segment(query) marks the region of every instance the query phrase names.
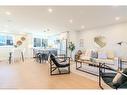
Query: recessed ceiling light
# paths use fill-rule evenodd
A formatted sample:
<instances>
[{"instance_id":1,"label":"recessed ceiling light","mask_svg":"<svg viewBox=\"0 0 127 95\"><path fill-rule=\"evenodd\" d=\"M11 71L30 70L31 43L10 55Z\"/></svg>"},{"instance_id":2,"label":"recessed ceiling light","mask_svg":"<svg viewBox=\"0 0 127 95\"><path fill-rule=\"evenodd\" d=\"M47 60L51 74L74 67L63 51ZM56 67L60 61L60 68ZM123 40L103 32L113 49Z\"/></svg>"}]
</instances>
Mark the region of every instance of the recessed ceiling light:
<instances>
[{"instance_id":1,"label":"recessed ceiling light","mask_svg":"<svg viewBox=\"0 0 127 95\"><path fill-rule=\"evenodd\" d=\"M4 13L7 15L11 15L11 12L7 11Z\"/></svg>"},{"instance_id":2,"label":"recessed ceiling light","mask_svg":"<svg viewBox=\"0 0 127 95\"><path fill-rule=\"evenodd\" d=\"M71 23L74 21L71 19L68 21Z\"/></svg>"},{"instance_id":3,"label":"recessed ceiling light","mask_svg":"<svg viewBox=\"0 0 127 95\"><path fill-rule=\"evenodd\" d=\"M54 10L50 8L48 9L49 13L52 13L53 11Z\"/></svg>"},{"instance_id":4,"label":"recessed ceiling light","mask_svg":"<svg viewBox=\"0 0 127 95\"><path fill-rule=\"evenodd\" d=\"M81 29L84 29L86 27L83 25L82 24Z\"/></svg>"},{"instance_id":5,"label":"recessed ceiling light","mask_svg":"<svg viewBox=\"0 0 127 95\"><path fill-rule=\"evenodd\" d=\"M120 17L115 17L116 22L117 21L120 20Z\"/></svg>"}]
</instances>

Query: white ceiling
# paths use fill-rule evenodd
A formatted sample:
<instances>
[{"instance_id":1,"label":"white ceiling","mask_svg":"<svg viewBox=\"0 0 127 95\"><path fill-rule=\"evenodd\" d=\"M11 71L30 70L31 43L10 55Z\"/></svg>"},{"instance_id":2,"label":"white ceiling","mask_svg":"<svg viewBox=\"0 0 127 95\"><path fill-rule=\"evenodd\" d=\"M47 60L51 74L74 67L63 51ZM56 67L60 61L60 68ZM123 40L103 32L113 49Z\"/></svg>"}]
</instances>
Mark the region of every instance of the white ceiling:
<instances>
[{"instance_id":1,"label":"white ceiling","mask_svg":"<svg viewBox=\"0 0 127 95\"><path fill-rule=\"evenodd\" d=\"M68 31L68 30L75 31L81 31L87 29L95 28L109 25L114 24L125 22L127 21L127 7L125 6L83 6L9 6L11 7L0 6L0 30L3 31L20 32L22 33L27 32L34 32L34 33L47 31L48 29L51 30L47 33L61 32ZM51 13L49 13L48 8L52 8L53 12ZM120 20L116 21L115 18L116 17L120 17ZM7 11L11 13L11 15L8 15L4 13L7 12ZM83 25L85 26L85 29L81 29L82 24ZM69 20L72 20L72 23L69 22Z\"/></svg>"}]
</instances>

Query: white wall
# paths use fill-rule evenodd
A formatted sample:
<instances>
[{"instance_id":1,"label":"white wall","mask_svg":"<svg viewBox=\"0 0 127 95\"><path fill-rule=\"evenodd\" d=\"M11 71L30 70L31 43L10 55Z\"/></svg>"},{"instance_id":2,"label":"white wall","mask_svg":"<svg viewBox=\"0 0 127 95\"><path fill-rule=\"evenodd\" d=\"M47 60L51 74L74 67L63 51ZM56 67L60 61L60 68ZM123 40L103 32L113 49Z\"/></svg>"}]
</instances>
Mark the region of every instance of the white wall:
<instances>
[{"instance_id":1,"label":"white wall","mask_svg":"<svg viewBox=\"0 0 127 95\"><path fill-rule=\"evenodd\" d=\"M68 42L73 42L75 45L76 46L74 51L72 53L72 58L74 58L75 52L76 52L78 47L77 48L78 41L78 37L79 33L75 31L70 31L68 37ZM68 56L70 56L70 51L68 49Z\"/></svg>"},{"instance_id":2,"label":"white wall","mask_svg":"<svg viewBox=\"0 0 127 95\"><path fill-rule=\"evenodd\" d=\"M24 50L25 49L24 55L26 58L30 58L33 57L33 37L37 37L35 36L40 37L38 36L43 37L40 35L36 35L28 34L24 37L26 37L26 39L21 46L18 47L18 49ZM7 46L3 47L4 46L0 47L0 60L8 60L9 56L9 52L13 51L14 47L12 46ZM69 33L69 39L70 37L69 41L71 41L75 43L76 45L76 32L72 31ZM14 36L14 43L16 43L16 41L20 40L21 37L25 35L17 34L12 34L14 33L10 34ZM67 33L63 33L58 37L60 38L64 38L62 37L66 38L67 35L64 35ZM8 36L8 33L4 33L7 34ZM74 56L74 51L73 54Z\"/></svg>"},{"instance_id":3,"label":"white wall","mask_svg":"<svg viewBox=\"0 0 127 95\"><path fill-rule=\"evenodd\" d=\"M117 43L121 41L127 41L127 23L123 23L123 24L112 25L107 27L98 28L90 30L88 30L80 32L70 31L69 34L69 41L73 41L71 42L75 43L76 48L74 52L73 53L73 58L75 53L75 52L80 49L100 49L94 42L94 37L99 36L105 36L107 40L107 44L106 47L102 48L105 50L113 50L115 51L117 56L122 56L127 57L127 45L122 47L115 43ZM33 40L33 35L29 34L26 37L26 39L23 44L20 48L25 48L26 51L25 54L26 57L32 57L32 50L33 42L32 38ZM8 59L9 53L13 48L14 47L0 47L0 60L3 59ZM79 46L80 39L83 39L84 41L84 46L82 47ZM13 35L16 37L16 41L17 40L23 35Z\"/></svg>"},{"instance_id":4,"label":"white wall","mask_svg":"<svg viewBox=\"0 0 127 95\"><path fill-rule=\"evenodd\" d=\"M16 41L20 40L20 38L24 36L26 39L25 41L24 40L22 45L17 48L22 50L24 49L25 50L24 55L25 57L30 58L32 56L32 36L31 35L25 35L25 36L20 34L11 34L12 35L14 36L14 45L16 43ZM8 60L9 57L9 52L12 52L14 50L14 47L13 46L0 46L0 60ZM4 33L8 35L8 33ZM9 33L10 34L10 33ZM31 47L30 46L31 46Z\"/></svg>"},{"instance_id":5,"label":"white wall","mask_svg":"<svg viewBox=\"0 0 127 95\"><path fill-rule=\"evenodd\" d=\"M105 47L101 49L107 50L111 50L115 51L116 55L118 56L122 56L126 57L125 56L127 57L127 45L125 46L119 46L117 43L121 41L126 41L127 43L127 23L123 23L121 24L113 25L105 27L94 29L85 31L79 32L77 36L78 36L78 37L77 41L78 39L77 48L80 49L100 49L96 44L95 42L94 44L94 37L98 36L102 36L106 37L107 43L106 47ZM80 39L83 39L84 41L84 47L80 47L79 44Z\"/></svg>"}]
</instances>

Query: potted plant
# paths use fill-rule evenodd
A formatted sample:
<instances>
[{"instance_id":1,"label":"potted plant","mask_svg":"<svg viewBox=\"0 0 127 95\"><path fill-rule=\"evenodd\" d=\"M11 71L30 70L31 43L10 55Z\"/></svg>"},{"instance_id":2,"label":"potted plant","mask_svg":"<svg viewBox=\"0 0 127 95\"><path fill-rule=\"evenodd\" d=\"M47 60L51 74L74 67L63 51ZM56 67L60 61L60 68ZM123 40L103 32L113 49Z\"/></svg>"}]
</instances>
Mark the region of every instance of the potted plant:
<instances>
[{"instance_id":1,"label":"potted plant","mask_svg":"<svg viewBox=\"0 0 127 95\"><path fill-rule=\"evenodd\" d=\"M71 53L70 54L71 59L72 57L72 53L75 49L75 46L73 42L69 42L69 47L68 47Z\"/></svg>"}]
</instances>

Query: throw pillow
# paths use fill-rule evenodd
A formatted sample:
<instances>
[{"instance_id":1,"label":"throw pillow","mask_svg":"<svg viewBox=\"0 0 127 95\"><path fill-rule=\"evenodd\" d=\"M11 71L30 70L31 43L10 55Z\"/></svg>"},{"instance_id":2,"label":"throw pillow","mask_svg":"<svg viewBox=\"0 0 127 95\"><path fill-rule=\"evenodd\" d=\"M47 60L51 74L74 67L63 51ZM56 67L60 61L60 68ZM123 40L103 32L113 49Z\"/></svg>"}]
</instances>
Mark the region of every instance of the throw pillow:
<instances>
[{"instance_id":1,"label":"throw pillow","mask_svg":"<svg viewBox=\"0 0 127 95\"><path fill-rule=\"evenodd\" d=\"M85 55L85 56L90 57L91 57L91 51L90 50L86 50Z\"/></svg>"},{"instance_id":2,"label":"throw pillow","mask_svg":"<svg viewBox=\"0 0 127 95\"><path fill-rule=\"evenodd\" d=\"M120 83L122 75L121 73L117 73L112 82L113 84ZM121 72L122 72L122 71L121 70Z\"/></svg>"},{"instance_id":3,"label":"throw pillow","mask_svg":"<svg viewBox=\"0 0 127 95\"><path fill-rule=\"evenodd\" d=\"M103 59L107 59L107 54L104 52L98 52L98 58Z\"/></svg>"},{"instance_id":4,"label":"throw pillow","mask_svg":"<svg viewBox=\"0 0 127 95\"><path fill-rule=\"evenodd\" d=\"M91 53L91 57L94 58L98 58L98 53L93 51Z\"/></svg>"},{"instance_id":5,"label":"throw pillow","mask_svg":"<svg viewBox=\"0 0 127 95\"><path fill-rule=\"evenodd\" d=\"M118 87L117 88L124 83L127 82L127 77L121 74L122 73L123 73L127 75L127 68L122 71L121 72L121 73L117 73L117 74L114 78L112 82L114 86Z\"/></svg>"},{"instance_id":6,"label":"throw pillow","mask_svg":"<svg viewBox=\"0 0 127 95\"><path fill-rule=\"evenodd\" d=\"M115 56L113 51L108 51L107 54L108 59L114 59Z\"/></svg>"}]
</instances>

